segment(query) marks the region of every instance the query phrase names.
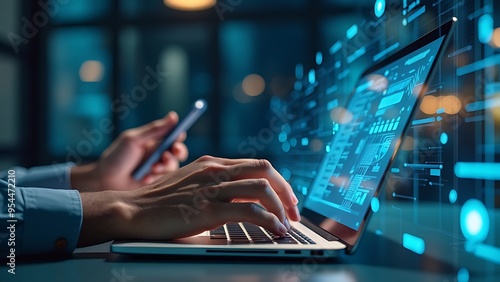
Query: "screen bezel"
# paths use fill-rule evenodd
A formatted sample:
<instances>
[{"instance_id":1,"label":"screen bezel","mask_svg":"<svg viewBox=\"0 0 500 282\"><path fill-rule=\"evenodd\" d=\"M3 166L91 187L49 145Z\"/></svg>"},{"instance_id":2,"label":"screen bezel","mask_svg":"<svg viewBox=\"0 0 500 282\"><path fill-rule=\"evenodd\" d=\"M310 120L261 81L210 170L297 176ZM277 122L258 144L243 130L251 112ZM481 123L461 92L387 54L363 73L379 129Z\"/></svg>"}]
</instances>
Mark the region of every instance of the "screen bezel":
<instances>
[{"instance_id":1,"label":"screen bezel","mask_svg":"<svg viewBox=\"0 0 500 282\"><path fill-rule=\"evenodd\" d=\"M348 227L329 218L315 212L303 206L301 214L304 219L302 223L313 229L322 229L318 231L326 232L334 236L347 246L346 252L351 254L355 252L359 243L359 239L364 231L367 223L373 212L370 207L365 214L357 231ZM457 19L454 16L451 20L421 37L413 43L380 62L367 69L360 77L360 79L387 65L388 65L444 36L445 37L438 51L435 59L427 76L424 81L424 84L428 84L434 74L437 64L441 59L445 49L449 42L451 32ZM399 151L400 143L395 148L388 165L384 171L384 175L374 193L374 197L378 197L383 183L385 182L389 168L393 165L394 159ZM416 107L413 107L409 118L404 125L405 129L401 138L404 138L408 126L410 122L414 117ZM425 91L423 87L418 94L416 105L420 104ZM346 105L349 105L355 93L355 88L347 100Z\"/></svg>"}]
</instances>

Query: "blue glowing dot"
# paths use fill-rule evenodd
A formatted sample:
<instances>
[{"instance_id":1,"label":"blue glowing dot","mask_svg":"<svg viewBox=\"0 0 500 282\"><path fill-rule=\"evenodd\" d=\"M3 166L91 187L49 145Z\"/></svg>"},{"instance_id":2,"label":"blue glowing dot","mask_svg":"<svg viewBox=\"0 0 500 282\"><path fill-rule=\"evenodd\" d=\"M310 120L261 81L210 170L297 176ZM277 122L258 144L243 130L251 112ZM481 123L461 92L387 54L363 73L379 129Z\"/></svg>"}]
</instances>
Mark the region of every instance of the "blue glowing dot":
<instances>
[{"instance_id":1,"label":"blue glowing dot","mask_svg":"<svg viewBox=\"0 0 500 282\"><path fill-rule=\"evenodd\" d=\"M285 153L289 152L291 147L290 144L291 143L286 142L282 144L282 149Z\"/></svg>"},{"instance_id":2,"label":"blue glowing dot","mask_svg":"<svg viewBox=\"0 0 500 282\"><path fill-rule=\"evenodd\" d=\"M380 203L378 199L379 198L373 197L371 201L371 208L374 213L378 212L378 211L380 207Z\"/></svg>"},{"instance_id":3,"label":"blue glowing dot","mask_svg":"<svg viewBox=\"0 0 500 282\"><path fill-rule=\"evenodd\" d=\"M465 268L460 268L457 274L457 281L460 282L468 282L470 277L469 274L468 270Z\"/></svg>"},{"instance_id":4,"label":"blue glowing dot","mask_svg":"<svg viewBox=\"0 0 500 282\"><path fill-rule=\"evenodd\" d=\"M444 145L445 143L446 145L449 139L447 133L442 133L440 137L440 142Z\"/></svg>"},{"instance_id":5,"label":"blue glowing dot","mask_svg":"<svg viewBox=\"0 0 500 282\"><path fill-rule=\"evenodd\" d=\"M294 88L297 92L298 91L302 90L302 82L298 81L297 80L294 84Z\"/></svg>"},{"instance_id":6,"label":"blue glowing dot","mask_svg":"<svg viewBox=\"0 0 500 282\"><path fill-rule=\"evenodd\" d=\"M280 132L278 138L281 143L282 141L282 143L286 141L288 136L287 135L285 132Z\"/></svg>"},{"instance_id":7,"label":"blue glowing dot","mask_svg":"<svg viewBox=\"0 0 500 282\"><path fill-rule=\"evenodd\" d=\"M396 197L396 193L394 191L392 194L392 197Z\"/></svg>"},{"instance_id":8,"label":"blue glowing dot","mask_svg":"<svg viewBox=\"0 0 500 282\"><path fill-rule=\"evenodd\" d=\"M291 171L289 169L285 168L284 168L281 170L281 174L285 180L289 180L291 177Z\"/></svg>"},{"instance_id":9,"label":"blue glowing dot","mask_svg":"<svg viewBox=\"0 0 500 282\"><path fill-rule=\"evenodd\" d=\"M288 134L291 133L291 126L288 124L283 124L282 127L282 131Z\"/></svg>"},{"instance_id":10,"label":"blue glowing dot","mask_svg":"<svg viewBox=\"0 0 500 282\"><path fill-rule=\"evenodd\" d=\"M376 17L380 18L383 15L385 11L386 4L385 0L376 0L374 8L374 10Z\"/></svg>"},{"instance_id":11,"label":"blue glowing dot","mask_svg":"<svg viewBox=\"0 0 500 282\"><path fill-rule=\"evenodd\" d=\"M316 57L316 61L317 65L321 65L323 61L323 56L322 52L317 52Z\"/></svg>"},{"instance_id":12,"label":"blue glowing dot","mask_svg":"<svg viewBox=\"0 0 500 282\"><path fill-rule=\"evenodd\" d=\"M456 202L458 195L457 196L457 191L453 189L449 192L449 199L450 203L454 204Z\"/></svg>"},{"instance_id":13,"label":"blue glowing dot","mask_svg":"<svg viewBox=\"0 0 500 282\"><path fill-rule=\"evenodd\" d=\"M490 42L494 30L494 26L493 17L489 14L484 14L479 18L478 23L478 38L480 42L486 44Z\"/></svg>"},{"instance_id":14,"label":"blue glowing dot","mask_svg":"<svg viewBox=\"0 0 500 282\"><path fill-rule=\"evenodd\" d=\"M297 63L295 72L296 74L296 78L299 80L303 79L304 75L303 65L302 64L298 64Z\"/></svg>"},{"instance_id":15,"label":"blue glowing dot","mask_svg":"<svg viewBox=\"0 0 500 282\"><path fill-rule=\"evenodd\" d=\"M486 208L482 202L476 199L469 199L463 206L461 210L460 217L460 224L462 233L467 240L474 242L479 243L485 240L488 234L489 230L489 218L488 213Z\"/></svg>"},{"instance_id":16,"label":"blue glowing dot","mask_svg":"<svg viewBox=\"0 0 500 282\"><path fill-rule=\"evenodd\" d=\"M291 146L294 147L297 145L297 139L295 138L291 138L293 139L289 139L291 140L289 141Z\"/></svg>"},{"instance_id":17,"label":"blue glowing dot","mask_svg":"<svg viewBox=\"0 0 500 282\"><path fill-rule=\"evenodd\" d=\"M326 145L325 150L328 154L331 150L331 147L328 143L328 145Z\"/></svg>"},{"instance_id":18,"label":"blue glowing dot","mask_svg":"<svg viewBox=\"0 0 500 282\"><path fill-rule=\"evenodd\" d=\"M407 19L406 18L402 20L403 27L404 26L408 25L407 24Z\"/></svg>"},{"instance_id":19,"label":"blue glowing dot","mask_svg":"<svg viewBox=\"0 0 500 282\"><path fill-rule=\"evenodd\" d=\"M316 76L315 71L316 70L312 69L309 71L308 78L310 84L314 84L316 80Z\"/></svg>"},{"instance_id":20,"label":"blue glowing dot","mask_svg":"<svg viewBox=\"0 0 500 282\"><path fill-rule=\"evenodd\" d=\"M306 137L305 137L301 139L301 145L303 146L307 146L309 143L309 139Z\"/></svg>"}]
</instances>

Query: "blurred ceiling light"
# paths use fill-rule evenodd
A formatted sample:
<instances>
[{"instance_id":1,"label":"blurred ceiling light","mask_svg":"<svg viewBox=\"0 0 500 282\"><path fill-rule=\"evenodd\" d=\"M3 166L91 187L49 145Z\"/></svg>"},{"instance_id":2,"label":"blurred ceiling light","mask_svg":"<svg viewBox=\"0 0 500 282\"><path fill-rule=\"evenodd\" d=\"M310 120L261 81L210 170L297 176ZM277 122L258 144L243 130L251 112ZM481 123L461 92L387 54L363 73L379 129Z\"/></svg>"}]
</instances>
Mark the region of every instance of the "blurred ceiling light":
<instances>
[{"instance_id":1,"label":"blurred ceiling light","mask_svg":"<svg viewBox=\"0 0 500 282\"><path fill-rule=\"evenodd\" d=\"M499 27L494 30L490 43L490 45L494 48L500 48L500 27Z\"/></svg>"},{"instance_id":2,"label":"blurred ceiling light","mask_svg":"<svg viewBox=\"0 0 500 282\"><path fill-rule=\"evenodd\" d=\"M204 10L213 7L217 2L217 0L164 0L164 4L168 7L169 7L173 9L185 11L195 11Z\"/></svg>"},{"instance_id":3,"label":"blurred ceiling light","mask_svg":"<svg viewBox=\"0 0 500 282\"><path fill-rule=\"evenodd\" d=\"M104 73L104 66L102 62L94 60L87 60L81 65L79 73L80 77L80 79L84 82L98 82L102 80Z\"/></svg>"},{"instance_id":4,"label":"blurred ceiling light","mask_svg":"<svg viewBox=\"0 0 500 282\"><path fill-rule=\"evenodd\" d=\"M265 80L260 76L256 74L252 74L245 77L242 83L242 88L245 94L249 96L257 96L263 93L265 89Z\"/></svg>"}]
</instances>

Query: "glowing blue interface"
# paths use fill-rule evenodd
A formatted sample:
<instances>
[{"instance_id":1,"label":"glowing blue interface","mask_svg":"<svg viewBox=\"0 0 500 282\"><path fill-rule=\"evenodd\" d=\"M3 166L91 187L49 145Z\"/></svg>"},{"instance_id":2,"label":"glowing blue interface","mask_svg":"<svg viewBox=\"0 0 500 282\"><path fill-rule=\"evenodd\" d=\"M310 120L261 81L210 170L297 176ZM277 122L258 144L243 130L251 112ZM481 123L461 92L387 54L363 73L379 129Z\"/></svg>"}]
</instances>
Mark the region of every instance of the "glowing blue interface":
<instances>
[{"instance_id":1,"label":"glowing blue interface","mask_svg":"<svg viewBox=\"0 0 500 282\"><path fill-rule=\"evenodd\" d=\"M397 243L413 254L428 255L447 262L456 267L455 277L448 277L449 281L468 281L469 277L488 269L497 273L500 266L500 10L500 0L372 0L355 2L366 3L364 13L352 13L343 18L334 17L324 23L325 38L318 52L307 61L296 62L294 89L285 97L272 97L270 105L273 113L281 122L269 153L275 156L273 163L294 189L302 205L336 220L355 230L367 208L374 212L367 230ZM418 76L418 67L427 64L433 49L427 54L416 53L395 63L398 69L384 68L358 81L359 77L366 68L380 62L454 17L458 18L449 45L436 65L436 75L426 83L421 104L415 107L415 114L402 134L405 112L398 113L404 104L414 104L408 95L405 78ZM396 142L400 142L401 146L386 174L378 194L373 196ZM354 88L356 97L350 103L347 98ZM422 81L426 73L420 73ZM419 60L421 54L427 59Z\"/></svg>"},{"instance_id":2,"label":"glowing blue interface","mask_svg":"<svg viewBox=\"0 0 500 282\"><path fill-rule=\"evenodd\" d=\"M412 111L416 104L423 84L428 76L444 38L441 38L404 57L397 60L361 78L340 120L339 130L334 134L330 151L326 153L309 196L306 202L305 207L354 229L358 229L376 191L383 179L395 150L399 143L404 132L404 128L411 116Z\"/></svg>"}]
</instances>

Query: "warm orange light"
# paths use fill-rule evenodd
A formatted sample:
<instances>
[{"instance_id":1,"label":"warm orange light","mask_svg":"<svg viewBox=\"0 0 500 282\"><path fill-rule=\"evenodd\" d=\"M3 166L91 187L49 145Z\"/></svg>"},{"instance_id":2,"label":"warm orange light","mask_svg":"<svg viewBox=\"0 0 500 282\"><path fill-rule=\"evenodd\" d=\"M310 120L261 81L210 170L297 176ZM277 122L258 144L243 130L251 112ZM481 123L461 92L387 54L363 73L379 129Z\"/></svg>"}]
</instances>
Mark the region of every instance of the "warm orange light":
<instances>
[{"instance_id":1,"label":"warm orange light","mask_svg":"<svg viewBox=\"0 0 500 282\"><path fill-rule=\"evenodd\" d=\"M84 82L98 82L102 80L104 73L104 66L102 62L93 60L89 60L84 62L81 66L79 71L80 79Z\"/></svg>"},{"instance_id":2,"label":"warm orange light","mask_svg":"<svg viewBox=\"0 0 500 282\"><path fill-rule=\"evenodd\" d=\"M456 114L461 110L462 104L460 100L456 96L452 95L437 97L430 95L425 96L420 106L420 110L424 113L430 115L436 114L441 108L445 113L451 115Z\"/></svg>"},{"instance_id":3,"label":"warm orange light","mask_svg":"<svg viewBox=\"0 0 500 282\"><path fill-rule=\"evenodd\" d=\"M257 96L263 93L265 89L265 80L260 76L256 74L251 74L244 78L243 82L242 83L242 88L245 94L249 96Z\"/></svg>"},{"instance_id":4,"label":"warm orange light","mask_svg":"<svg viewBox=\"0 0 500 282\"><path fill-rule=\"evenodd\" d=\"M460 110L462 105L460 100L456 97L452 95L447 96L443 97L442 98L440 102L440 108L444 108L445 113L450 114L450 115L457 114Z\"/></svg>"},{"instance_id":5,"label":"warm orange light","mask_svg":"<svg viewBox=\"0 0 500 282\"><path fill-rule=\"evenodd\" d=\"M388 79L385 77L381 75L375 74L371 74L373 75L368 76L368 81L369 79L372 83L370 85L369 89L373 91L380 92L387 90L388 84Z\"/></svg>"},{"instance_id":6,"label":"warm orange light","mask_svg":"<svg viewBox=\"0 0 500 282\"><path fill-rule=\"evenodd\" d=\"M169 7L174 9L186 11L195 11L207 9L213 7L217 2L217 0L164 0L164 4Z\"/></svg>"},{"instance_id":7,"label":"warm orange light","mask_svg":"<svg viewBox=\"0 0 500 282\"><path fill-rule=\"evenodd\" d=\"M436 113L438 109L439 103L438 98L434 97L436 96L429 95L424 97L420 106L421 111L426 114L431 115Z\"/></svg>"},{"instance_id":8,"label":"warm orange light","mask_svg":"<svg viewBox=\"0 0 500 282\"><path fill-rule=\"evenodd\" d=\"M317 139L312 139L310 143L310 147L311 151L316 152L318 152L322 150L323 146L323 142L321 140Z\"/></svg>"},{"instance_id":9,"label":"warm orange light","mask_svg":"<svg viewBox=\"0 0 500 282\"><path fill-rule=\"evenodd\" d=\"M500 48L500 27L498 28L496 28L493 33L492 36L490 43L490 45L494 48Z\"/></svg>"},{"instance_id":10,"label":"warm orange light","mask_svg":"<svg viewBox=\"0 0 500 282\"><path fill-rule=\"evenodd\" d=\"M351 122L353 118L353 114L346 109L342 107L336 107L338 108L334 108L330 113L330 116L332 121L340 124L346 124Z\"/></svg>"},{"instance_id":11,"label":"warm orange light","mask_svg":"<svg viewBox=\"0 0 500 282\"><path fill-rule=\"evenodd\" d=\"M413 149L415 145L415 141L413 137L409 136L405 138L403 143L401 147L402 150L408 151L413 150Z\"/></svg>"}]
</instances>

